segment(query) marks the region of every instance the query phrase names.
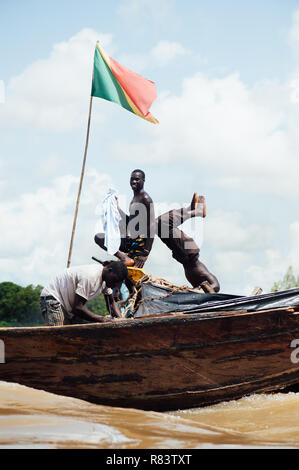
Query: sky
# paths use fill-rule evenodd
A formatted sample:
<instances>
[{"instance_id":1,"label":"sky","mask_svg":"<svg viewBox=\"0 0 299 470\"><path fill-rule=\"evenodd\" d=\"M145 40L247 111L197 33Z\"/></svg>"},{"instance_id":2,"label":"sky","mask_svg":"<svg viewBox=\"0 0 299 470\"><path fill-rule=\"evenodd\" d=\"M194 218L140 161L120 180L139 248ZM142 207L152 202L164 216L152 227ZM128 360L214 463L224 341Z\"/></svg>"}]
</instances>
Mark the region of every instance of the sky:
<instances>
[{"instance_id":1,"label":"sky","mask_svg":"<svg viewBox=\"0 0 299 470\"><path fill-rule=\"evenodd\" d=\"M49 2L13 0L0 0L0 282L9 281L24 285L44 284L66 266L86 135L94 50L97 39L109 55L123 65L155 82L158 95L150 110L160 123L154 126L114 104L97 98L93 100L89 145L72 255L71 265L90 264L99 251L92 238L101 227L101 204L109 188L117 189L121 206L127 211L132 195L129 181L131 170L142 168L146 173L145 189L154 201L157 214L189 203L195 191L206 196L208 217L188 222L181 228L194 237L200 247L200 259L219 280L222 292L248 296L257 285L268 293L274 282L281 279L290 265L299 273L299 213L297 207L299 192L299 2L292 0L250 1L224 0L121 0L101 1L53 0ZM144 269L155 277L162 277L178 285L188 285L182 269L158 238Z\"/></svg>"}]
</instances>

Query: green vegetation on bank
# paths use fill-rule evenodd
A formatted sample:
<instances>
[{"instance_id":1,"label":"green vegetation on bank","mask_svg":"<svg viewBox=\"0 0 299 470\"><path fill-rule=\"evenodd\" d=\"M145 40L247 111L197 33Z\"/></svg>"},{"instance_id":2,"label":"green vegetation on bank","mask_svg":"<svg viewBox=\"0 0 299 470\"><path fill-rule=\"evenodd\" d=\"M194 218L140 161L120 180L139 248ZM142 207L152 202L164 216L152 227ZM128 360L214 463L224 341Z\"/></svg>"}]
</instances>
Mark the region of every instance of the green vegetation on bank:
<instances>
[{"instance_id":1,"label":"green vegetation on bank","mask_svg":"<svg viewBox=\"0 0 299 470\"><path fill-rule=\"evenodd\" d=\"M43 288L43 287L39 285L37 286L29 285L25 287L20 286L11 282L2 282L0 285L0 327L33 326L44 325L44 322L41 316L40 309L40 294ZM88 303L88 308L98 315L107 315L105 300L103 295L100 295Z\"/></svg>"},{"instance_id":2,"label":"green vegetation on bank","mask_svg":"<svg viewBox=\"0 0 299 470\"><path fill-rule=\"evenodd\" d=\"M271 292L281 291L293 288L295 288L299 287L299 275L297 276L294 275L292 266L289 266L286 273L281 280L274 283L272 287Z\"/></svg>"},{"instance_id":3,"label":"green vegetation on bank","mask_svg":"<svg viewBox=\"0 0 299 470\"><path fill-rule=\"evenodd\" d=\"M87 305L90 310L94 313L100 315L108 315L108 312L106 307L106 303L103 295L99 295L94 299L89 302L88 303Z\"/></svg>"},{"instance_id":4,"label":"green vegetation on bank","mask_svg":"<svg viewBox=\"0 0 299 470\"><path fill-rule=\"evenodd\" d=\"M5 326L38 325L43 323L40 313L39 299L42 286L35 286L30 285L25 288L11 282L2 282L0 285L0 326Z\"/></svg>"}]
</instances>

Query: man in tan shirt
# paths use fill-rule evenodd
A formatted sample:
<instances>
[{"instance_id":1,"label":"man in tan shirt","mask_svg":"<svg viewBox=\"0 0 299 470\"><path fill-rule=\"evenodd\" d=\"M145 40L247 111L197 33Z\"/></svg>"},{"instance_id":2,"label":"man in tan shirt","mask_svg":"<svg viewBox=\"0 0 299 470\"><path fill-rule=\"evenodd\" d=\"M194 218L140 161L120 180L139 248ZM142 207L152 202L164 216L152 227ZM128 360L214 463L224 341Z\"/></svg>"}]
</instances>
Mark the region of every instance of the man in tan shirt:
<instances>
[{"instance_id":1,"label":"man in tan shirt","mask_svg":"<svg viewBox=\"0 0 299 470\"><path fill-rule=\"evenodd\" d=\"M48 284L41 292L41 312L46 324L50 326L79 323L83 320L93 322L102 322L111 320L111 317L122 317L118 307L114 299L112 289L121 285L127 278L128 273L125 264L119 261L112 261L105 266L92 264L83 266L70 267L66 269L52 280ZM106 304L110 306L110 317L99 316L90 311L86 306L87 302L97 297L100 294L104 294L106 298Z\"/></svg>"}]
</instances>

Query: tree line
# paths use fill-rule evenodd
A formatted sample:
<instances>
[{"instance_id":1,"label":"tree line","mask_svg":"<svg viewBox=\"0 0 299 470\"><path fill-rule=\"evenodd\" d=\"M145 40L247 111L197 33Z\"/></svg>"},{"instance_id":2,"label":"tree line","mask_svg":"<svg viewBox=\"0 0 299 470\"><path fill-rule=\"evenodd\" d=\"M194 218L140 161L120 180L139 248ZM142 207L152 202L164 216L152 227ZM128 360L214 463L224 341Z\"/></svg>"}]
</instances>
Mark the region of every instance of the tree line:
<instances>
[{"instance_id":1,"label":"tree line","mask_svg":"<svg viewBox=\"0 0 299 470\"><path fill-rule=\"evenodd\" d=\"M33 326L43 325L44 323L40 313L40 294L43 288L41 285L34 286L30 285L23 287L12 282L2 282L0 285L0 327ZM290 265L282 279L274 283L271 289L271 292L281 291L293 288L299 287L299 276L294 274L292 266ZM98 315L107 315L106 305L104 295L100 295L88 303L88 308Z\"/></svg>"}]
</instances>

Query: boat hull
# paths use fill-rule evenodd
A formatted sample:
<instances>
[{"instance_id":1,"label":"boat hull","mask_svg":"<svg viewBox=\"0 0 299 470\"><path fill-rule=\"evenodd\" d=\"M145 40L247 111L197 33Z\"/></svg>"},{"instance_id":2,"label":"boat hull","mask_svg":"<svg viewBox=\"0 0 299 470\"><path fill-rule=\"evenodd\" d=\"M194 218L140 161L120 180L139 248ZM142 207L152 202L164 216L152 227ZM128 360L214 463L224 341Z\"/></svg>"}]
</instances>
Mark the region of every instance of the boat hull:
<instances>
[{"instance_id":1,"label":"boat hull","mask_svg":"<svg viewBox=\"0 0 299 470\"><path fill-rule=\"evenodd\" d=\"M299 336L299 312L292 308L254 312L218 312L168 315L156 317L115 321L103 324L91 324L55 327L15 328L0 328L0 338L5 344L5 363L0 363L0 380L17 383L62 395L74 397L98 404L162 411L195 407L239 398L249 394L281 390L291 385L299 383L299 367L292 344Z\"/></svg>"}]
</instances>

